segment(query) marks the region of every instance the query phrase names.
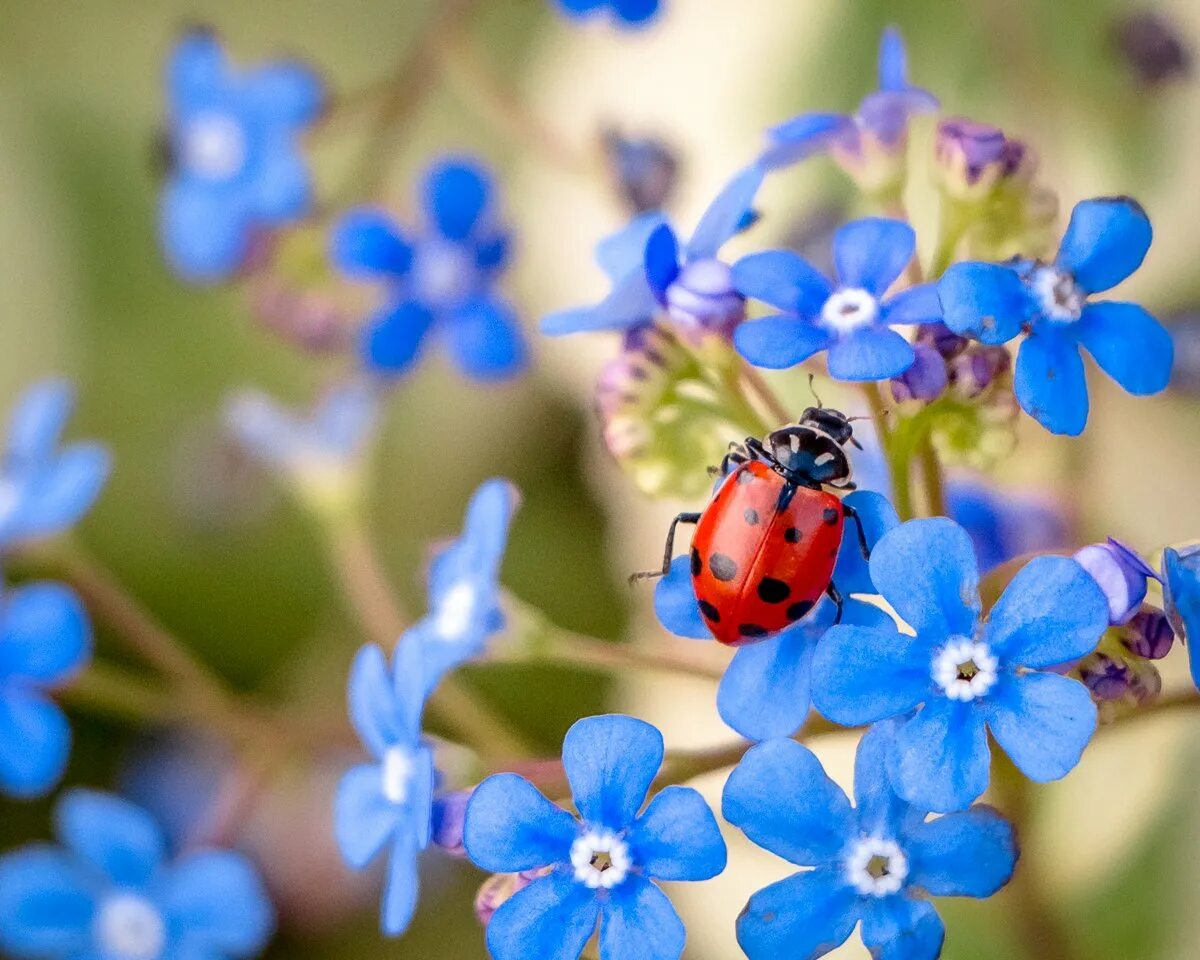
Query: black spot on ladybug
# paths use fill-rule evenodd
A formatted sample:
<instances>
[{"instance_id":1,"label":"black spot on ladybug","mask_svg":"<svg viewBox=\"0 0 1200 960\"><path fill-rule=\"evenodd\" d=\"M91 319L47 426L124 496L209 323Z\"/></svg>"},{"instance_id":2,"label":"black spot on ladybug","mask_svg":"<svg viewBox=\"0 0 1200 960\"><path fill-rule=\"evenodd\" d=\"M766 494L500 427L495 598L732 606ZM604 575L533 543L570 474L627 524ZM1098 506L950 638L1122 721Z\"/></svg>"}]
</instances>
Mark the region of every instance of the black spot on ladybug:
<instances>
[{"instance_id":1,"label":"black spot on ladybug","mask_svg":"<svg viewBox=\"0 0 1200 960\"><path fill-rule=\"evenodd\" d=\"M784 539L789 543L794 544L799 542L802 538L802 531L795 527L788 527L784 533Z\"/></svg>"},{"instance_id":2,"label":"black spot on ladybug","mask_svg":"<svg viewBox=\"0 0 1200 960\"><path fill-rule=\"evenodd\" d=\"M690 558L690 566L692 575L697 576L701 573L703 565L702 559L696 549L692 547Z\"/></svg>"},{"instance_id":3,"label":"black spot on ladybug","mask_svg":"<svg viewBox=\"0 0 1200 960\"><path fill-rule=\"evenodd\" d=\"M759 524L760 518L759 513L753 508L747 508L744 512L744 518L747 523L752 526Z\"/></svg>"},{"instance_id":4,"label":"black spot on ladybug","mask_svg":"<svg viewBox=\"0 0 1200 960\"><path fill-rule=\"evenodd\" d=\"M822 517L823 521L826 525L835 525L839 517L839 511L835 508L829 507L824 509Z\"/></svg>"},{"instance_id":5,"label":"black spot on ladybug","mask_svg":"<svg viewBox=\"0 0 1200 960\"><path fill-rule=\"evenodd\" d=\"M735 561L728 556L720 553L713 553L709 559L709 566L714 576L719 580L726 582L733 580L737 576L738 567Z\"/></svg>"},{"instance_id":6,"label":"black spot on ladybug","mask_svg":"<svg viewBox=\"0 0 1200 960\"><path fill-rule=\"evenodd\" d=\"M810 600L803 600L792 604L787 608L786 615L789 620L798 620L810 612L814 605L814 602Z\"/></svg>"},{"instance_id":7,"label":"black spot on ladybug","mask_svg":"<svg viewBox=\"0 0 1200 960\"><path fill-rule=\"evenodd\" d=\"M790 595L790 588L784 581L765 576L758 585L757 594L765 603L776 604L786 601Z\"/></svg>"},{"instance_id":8,"label":"black spot on ladybug","mask_svg":"<svg viewBox=\"0 0 1200 960\"><path fill-rule=\"evenodd\" d=\"M755 624L740 624L738 630L740 635L746 637L761 637L766 635L768 631L764 628Z\"/></svg>"},{"instance_id":9,"label":"black spot on ladybug","mask_svg":"<svg viewBox=\"0 0 1200 960\"><path fill-rule=\"evenodd\" d=\"M742 484L747 484L753 482L755 476L747 469L742 469L737 476L737 483Z\"/></svg>"},{"instance_id":10,"label":"black spot on ladybug","mask_svg":"<svg viewBox=\"0 0 1200 960\"><path fill-rule=\"evenodd\" d=\"M698 605L702 614L708 619L715 623L720 623L720 614L717 608L706 600L698 599Z\"/></svg>"}]
</instances>

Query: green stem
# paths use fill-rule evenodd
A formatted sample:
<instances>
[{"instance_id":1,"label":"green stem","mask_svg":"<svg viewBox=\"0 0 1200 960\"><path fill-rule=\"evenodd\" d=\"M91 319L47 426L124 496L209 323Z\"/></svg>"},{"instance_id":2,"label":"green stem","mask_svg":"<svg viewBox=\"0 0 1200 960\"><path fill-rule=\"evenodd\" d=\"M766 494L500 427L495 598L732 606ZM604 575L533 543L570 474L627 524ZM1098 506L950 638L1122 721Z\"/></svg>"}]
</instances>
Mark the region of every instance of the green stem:
<instances>
[{"instance_id":1,"label":"green stem","mask_svg":"<svg viewBox=\"0 0 1200 960\"><path fill-rule=\"evenodd\" d=\"M926 510L928 516L947 516L942 466L930 436L926 433L919 447L919 453L926 494Z\"/></svg>"},{"instance_id":2,"label":"green stem","mask_svg":"<svg viewBox=\"0 0 1200 960\"><path fill-rule=\"evenodd\" d=\"M793 421L795 418L782 403L775 392L762 376L757 369L747 362L741 361L741 378L745 385L749 387L750 392L755 396L778 427Z\"/></svg>"},{"instance_id":3,"label":"green stem","mask_svg":"<svg viewBox=\"0 0 1200 960\"><path fill-rule=\"evenodd\" d=\"M971 211L961 203L943 196L940 205L938 240L932 258L928 276L935 280L943 275L948 267L954 262L958 246L972 220Z\"/></svg>"},{"instance_id":4,"label":"green stem","mask_svg":"<svg viewBox=\"0 0 1200 960\"><path fill-rule=\"evenodd\" d=\"M146 680L118 667L100 662L93 662L87 669L60 690L57 696L71 708L102 715L137 726L162 724L181 718L180 701L164 691L154 689Z\"/></svg>"},{"instance_id":5,"label":"green stem","mask_svg":"<svg viewBox=\"0 0 1200 960\"><path fill-rule=\"evenodd\" d=\"M718 681L723 675L727 664L717 658L704 655L707 651L697 644L663 644L619 643L570 632L546 624L542 636L522 638L520 650L500 650L490 656L489 661L503 663L551 662L608 672L617 672L627 668L689 676Z\"/></svg>"}]
</instances>

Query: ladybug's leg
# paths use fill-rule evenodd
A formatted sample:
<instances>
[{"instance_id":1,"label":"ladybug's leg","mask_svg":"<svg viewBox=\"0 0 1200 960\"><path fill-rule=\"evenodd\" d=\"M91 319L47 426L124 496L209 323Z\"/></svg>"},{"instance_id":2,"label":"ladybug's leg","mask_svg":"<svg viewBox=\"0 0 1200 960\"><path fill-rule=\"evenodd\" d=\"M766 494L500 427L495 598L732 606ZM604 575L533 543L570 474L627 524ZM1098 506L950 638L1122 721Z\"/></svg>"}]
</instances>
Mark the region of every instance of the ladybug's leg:
<instances>
[{"instance_id":1,"label":"ladybug's leg","mask_svg":"<svg viewBox=\"0 0 1200 960\"><path fill-rule=\"evenodd\" d=\"M852 520L856 527L860 550L864 559L870 560L870 551L864 526L861 517L857 511L851 506L843 504L843 511L846 517Z\"/></svg>"},{"instance_id":2,"label":"ladybug's leg","mask_svg":"<svg viewBox=\"0 0 1200 960\"><path fill-rule=\"evenodd\" d=\"M844 600L840 592L832 581L826 589L827 594L836 606L837 610L834 623L835 625L841 622L843 616Z\"/></svg>"},{"instance_id":3,"label":"ladybug's leg","mask_svg":"<svg viewBox=\"0 0 1200 960\"><path fill-rule=\"evenodd\" d=\"M674 541L677 527L679 523L694 524L699 522L701 513L680 513L672 520L668 530L665 546L662 567L661 571L645 571L632 574L628 579L631 584L638 580L666 576L670 568L674 553Z\"/></svg>"}]
</instances>

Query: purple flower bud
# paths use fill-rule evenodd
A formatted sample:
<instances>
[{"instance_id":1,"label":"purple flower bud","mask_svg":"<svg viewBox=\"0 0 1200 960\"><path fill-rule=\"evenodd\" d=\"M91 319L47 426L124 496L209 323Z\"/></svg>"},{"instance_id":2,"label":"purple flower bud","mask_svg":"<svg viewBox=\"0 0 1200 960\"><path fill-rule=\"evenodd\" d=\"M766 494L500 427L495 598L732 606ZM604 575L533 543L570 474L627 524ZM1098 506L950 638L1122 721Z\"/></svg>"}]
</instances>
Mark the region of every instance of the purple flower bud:
<instances>
[{"instance_id":1,"label":"purple flower bud","mask_svg":"<svg viewBox=\"0 0 1200 960\"><path fill-rule=\"evenodd\" d=\"M636 213L658 210L666 206L675 192L679 163L676 153L662 141L652 138L629 138L613 129L604 133L604 147L621 195Z\"/></svg>"},{"instance_id":2,"label":"purple flower bud","mask_svg":"<svg viewBox=\"0 0 1200 960\"><path fill-rule=\"evenodd\" d=\"M1026 171L1032 164L1032 156L1024 143L1009 138L997 127L963 118L948 118L939 124L936 145L936 158L944 185L951 194L957 196L987 196L1000 181L1014 177Z\"/></svg>"},{"instance_id":3,"label":"purple flower bud","mask_svg":"<svg viewBox=\"0 0 1200 960\"><path fill-rule=\"evenodd\" d=\"M1170 319L1168 327L1174 342L1174 364L1172 368L1171 387L1189 394L1200 394L1200 310L1190 310Z\"/></svg>"},{"instance_id":4,"label":"purple flower bud","mask_svg":"<svg viewBox=\"0 0 1200 960\"><path fill-rule=\"evenodd\" d=\"M995 346L985 346L976 344L961 352L950 360L948 366L948 376L956 394L964 399L972 399L983 393L999 377L1007 372L1011 365L1011 358L1005 347Z\"/></svg>"},{"instance_id":5,"label":"purple flower bud","mask_svg":"<svg viewBox=\"0 0 1200 960\"><path fill-rule=\"evenodd\" d=\"M745 319L745 300L734 288L732 270L726 263L713 258L707 258L685 264L679 275L666 291L667 311L679 330L686 331L716 331L728 334Z\"/></svg>"},{"instance_id":6,"label":"purple flower bud","mask_svg":"<svg viewBox=\"0 0 1200 960\"><path fill-rule=\"evenodd\" d=\"M934 323L923 324L919 329L917 338L918 342L924 342L934 347L944 359L949 360L959 355L970 345L971 341L964 337L951 331L943 322L939 321Z\"/></svg>"},{"instance_id":7,"label":"purple flower bud","mask_svg":"<svg viewBox=\"0 0 1200 960\"><path fill-rule=\"evenodd\" d=\"M1075 554L1074 559L1097 581L1108 601L1111 624L1118 625L1127 623L1141 606L1147 592L1148 578L1158 579L1157 574L1135 551L1110 536L1106 542L1086 546Z\"/></svg>"},{"instance_id":8,"label":"purple flower bud","mask_svg":"<svg viewBox=\"0 0 1200 960\"><path fill-rule=\"evenodd\" d=\"M1146 661L1139 661L1129 667L1129 693L1139 706L1155 700L1161 694L1162 686L1161 674L1153 664Z\"/></svg>"},{"instance_id":9,"label":"purple flower bud","mask_svg":"<svg viewBox=\"0 0 1200 960\"><path fill-rule=\"evenodd\" d=\"M466 852L463 840L463 830L467 806L473 791L463 790L442 795L436 798L433 805L432 841L448 855L458 858L466 858Z\"/></svg>"},{"instance_id":10,"label":"purple flower bud","mask_svg":"<svg viewBox=\"0 0 1200 960\"><path fill-rule=\"evenodd\" d=\"M893 396L898 403L913 399L923 401L929 401L937 398L946 388L948 381L945 361L937 349L928 343L918 342L914 345L915 359L911 367L901 375L892 379L891 386Z\"/></svg>"},{"instance_id":11,"label":"purple flower bud","mask_svg":"<svg viewBox=\"0 0 1200 960\"><path fill-rule=\"evenodd\" d=\"M1124 627L1121 633L1122 644L1134 655L1147 660L1159 660L1167 655L1173 646L1175 635L1167 615L1162 611L1148 605L1143 605Z\"/></svg>"},{"instance_id":12,"label":"purple flower bud","mask_svg":"<svg viewBox=\"0 0 1200 960\"><path fill-rule=\"evenodd\" d=\"M1112 31L1113 44L1140 83L1149 88L1156 88L1171 80L1190 75L1192 56L1177 28L1157 12L1146 11L1129 15L1115 22Z\"/></svg>"},{"instance_id":13,"label":"purple flower bud","mask_svg":"<svg viewBox=\"0 0 1200 960\"><path fill-rule=\"evenodd\" d=\"M1093 653L1080 662L1079 667L1080 678L1096 700L1113 701L1122 699L1130 690L1131 675L1127 666L1103 653Z\"/></svg>"},{"instance_id":14,"label":"purple flower bud","mask_svg":"<svg viewBox=\"0 0 1200 960\"><path fill-rule=\"evenodd\" d=\"M503 903L537 879L548 874L551 868L541 868L514 874L496 874L488 878L482 885L476 895L474 902L475 914L481 925L486 927L495 913Z\"/></svg>"}]
</instances>

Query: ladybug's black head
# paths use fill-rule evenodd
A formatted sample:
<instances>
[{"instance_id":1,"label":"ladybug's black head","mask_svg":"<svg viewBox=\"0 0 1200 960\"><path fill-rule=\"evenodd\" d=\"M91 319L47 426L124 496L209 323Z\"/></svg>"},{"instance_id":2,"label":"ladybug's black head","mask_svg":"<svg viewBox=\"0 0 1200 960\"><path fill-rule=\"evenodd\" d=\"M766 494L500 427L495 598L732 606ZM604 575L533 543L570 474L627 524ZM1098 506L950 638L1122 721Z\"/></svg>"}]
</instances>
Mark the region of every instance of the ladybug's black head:
<instances>
[{"instance_id":1,"label":"ladybug's black head","mask_svg":"<svg viewBox=\"0 0 1200 960\"><path fill-rule=\"evenodd\" d=\"M827 485L852 490L850 461L844 448L847 442L859 446L853 437L853 429L848 418L838 411L828 408L816 407L805 410L798 423L772 432L766 439L765 448L777 464L777 469L786 477L794 482L809 486Z\"/></svg>"},{"instance_id":2,"label":"ladybug's black head","mask_svg":"<svg viewBox=\"0 0 1200 960\"><path fill-rule=\"evenodd\" d=\"M811 427L824 433L832 438L840 445L844 445L848 442L853 442L853 430L849 418L844 414L832 408L820 407L810 407L805 410L799 420L799 425Z\"/></svg>"}]
</instances>

